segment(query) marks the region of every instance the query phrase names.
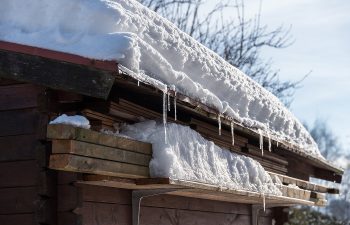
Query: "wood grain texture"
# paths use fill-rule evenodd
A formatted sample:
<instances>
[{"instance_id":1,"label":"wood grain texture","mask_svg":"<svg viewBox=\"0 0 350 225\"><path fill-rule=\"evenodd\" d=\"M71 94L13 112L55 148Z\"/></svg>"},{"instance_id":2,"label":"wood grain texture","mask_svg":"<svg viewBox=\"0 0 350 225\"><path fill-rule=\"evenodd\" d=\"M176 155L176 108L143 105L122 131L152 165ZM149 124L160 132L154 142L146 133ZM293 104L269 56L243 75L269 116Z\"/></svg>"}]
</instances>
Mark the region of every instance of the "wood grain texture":
<instances>
[{"instance_id":1,"label":"wood grain texture","mask_svg":"<svg viewBox=\"0 0 350 225\"><path fill-rule=\"evenodd\" d=\"M105 175L127 177L135 178L142 177L149 177L149 171L148 167L117 162L99 159L90 158L82 156L73 155L65 154L55 154L50 156L50 169L68 171L80 173L88 173Z\"/></svg>"},{"instance_id":2,"label":"wood grain texture","mask_svg":"<svg viewBox=\"0 0 350 225\"><path fill-rule=\"evenodd\" d=\"M41 90L42 89L38 87L30 84L15 84L17 85L0 86L0 111L7 110L21 109L28 108L32 108L37 106L38 101L37 97Z\"/></svg>"},{"instance_id":3,"label":"wood grain texture","mask_svg":"<svg viewBox=\"0 0 350 225\"><path fill-rule=\"evenodd\" d=\"M48 125L47 130L47 138L52 139L70 139L74 140L102 145L110 147L122 149L145 154L150 155L152 154L152 145L148 143L142 142L121 137L113 136L90 130L81 128L77 128L72 126L66 125L58 124L56 125Z\"/></svg>"},{"instance_id":4,"label":"wood grain texture","mask_svg":"<svg viewBox=\"0 0 350 225\"><path fill-rule=\"evenodd\" d=\"M114 78L112 74L107 72L90 67L54 60L42 57L1 50L0 53L0 77L10 79L36 84L56 89L68 91L99 98L107 99L112 86L114 82Z\"/></svg>"},{"instance_id":5,"label":"wood grain texture","mask_svg":"<svg viewBox=\"0 0 350 225\"><path fill-rule=\"evenodd\" d=\"M138 165L149 167L148 166L151 159L151 156L121 149L104 146L73 140L52 140L52 154L71 154L83 156L100 159L104 159L112 161L121 162Z\"/></svg>"},{"instance_id":6,"label":"wood grain texture","mask_svg":"<svg viewBox=\"0 0 350 225\"><path fill-rule=\"evenodd\" d=\"M2 111L0 111L0 122L1 126L0 133L0 137L3 136L24 135L27 134L33 134L37 131L39 118L39 114L33 110L31 109L28 109L24 110Z\"/></svg>"},{"instance_id":7,"label":"wood grain texture","mask_svg":"<svg viewBox=\"0 0 350 225\"><path fill-rule=\"evenodd\" d=\"M35 149L38 142L35 138L36 138L35 135L19 135L15 136L10 136L0 137L0 162L13 161L22 160L26 160L35 159L36 155Z\"/></svg>"},{"instance_id":8,"label":"wood grain texture","mask_svg":"<svg viewBox=\"0 0 350 225\"><path fill-rule=\"evenodd\" d=\"M37 160L32 160L28 161L6 162L1 162L0 165L0 188L9 187L34 186L39 185L39 181L40 169L36 161Z\"/></svg>"}]
</instances>

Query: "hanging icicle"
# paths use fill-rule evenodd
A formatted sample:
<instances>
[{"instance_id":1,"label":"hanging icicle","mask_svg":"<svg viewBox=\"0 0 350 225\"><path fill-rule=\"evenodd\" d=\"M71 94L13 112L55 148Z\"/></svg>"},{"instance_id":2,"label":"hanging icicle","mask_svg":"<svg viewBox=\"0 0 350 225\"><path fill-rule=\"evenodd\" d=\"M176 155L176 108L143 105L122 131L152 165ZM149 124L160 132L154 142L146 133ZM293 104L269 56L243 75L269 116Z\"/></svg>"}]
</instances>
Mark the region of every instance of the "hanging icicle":
<instances>
[{"instance_id":1,"label":"hanging icicle","mask_svg":"<svg viewBox=\"0 0 350 225\"><path fill-rule=\"evenodd\" d=\"M263 137L262 132L263 131L259 130L259 140L260 148L262 156L263 156L264 152L263 145Z\"/></svg>"},{"instance_id":2,"label":"hanging icicle","mask_svg":"<svg viewBox=\"0 0 350 225\"><path fill-rule=\"evenodd\" d=\"M270 153L271 151L271 145L272 147L271 142L271 138L269 133L268 136L268 149Z\"/></svg>"},{"instance_id":3,"label":"hanging icicle","mask_svg":"<svg viewBox=\"0 0 350 225\"><path fill-rule=\"evenodd\" d=\"M234 124L232 120L230 124L231 126L231 133L232 141L232 145L233 147L235 143L234 132Z\"/></svg>"},{"instance_id":4,"label":"hanging icicle","mask_svg":"<svg viewBox=\"0 0 350 225\"><path fill-rule=\"evenodd\" d=\"M279 144L278 140L276 144L277 148L279 147Z\"/></svg>"},{"instance_id":5,"label":"hanging icicle","mask_svg":"<svg viewBox=\"0 0 350 225\"><path fill-rule=\"evenodd\" d=\"M138 79L137 84L137 86L140 86L140 81Z\"/></svg>"},{"instance_id":6,"label":"hanging icicle","mask_svg":"<svg viewBox=\"0 0 350 225\"><path fill-rule=\"evenodd\" d=\"M167 97L167 106L169 113L171 111L171 107L170 98L170 93L168 90Z\"/></svg>"},{"instance_id":7,"label":"hanging icicle","mask_svg":"<svg viewBox=\"0 0 350 225\"><path fill-rule=\"evenodd\" d=\"M263 207L264 213L266 210L266 206L265 195L266 194L262 193L263 201Z\"/></svg>"},{"instance_id":8,"label":"hanging icicle","mask_svg":"<svg viewBox=\"0 0 350 225\"><path fill-rule=\"evenodd\" d=\"M174 88L174 113L175 121L177 121L177 106L176 108L177 102L177 93L175 87Z\"/></svg>"},{"instance_id":9,"label":"hanging icicle","mask_svg":"<svg viewBox=\"0 0 350 225\"><path fill-rule=\"evenodd\" d=\"M222 115L218 114L218 126L219 134L221 137L221 116Z\"/></svg>"},{"instance_id":10,"label":"hanging icicle","mask_svg":"<svg viewBox=\"0 0 350 225\"><path fill-rule=\"evenodd\" d=\"M164 133L164 138L166 144L167 142L167 128L166 130L167 122L167 89L163 91L163 117Z\"/></svg>"}]
</instances>

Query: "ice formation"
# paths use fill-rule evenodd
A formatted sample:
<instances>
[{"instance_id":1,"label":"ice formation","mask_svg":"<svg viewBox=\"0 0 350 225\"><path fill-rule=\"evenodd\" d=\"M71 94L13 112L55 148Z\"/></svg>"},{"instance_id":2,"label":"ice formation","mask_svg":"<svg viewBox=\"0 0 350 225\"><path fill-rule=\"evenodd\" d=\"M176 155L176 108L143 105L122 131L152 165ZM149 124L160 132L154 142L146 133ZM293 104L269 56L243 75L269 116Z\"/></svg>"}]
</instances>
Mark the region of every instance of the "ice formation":
<instances>
[{"instance_id":1,"label":"ice formation","mask_svg":"<svg viewBox=\"0 0 350 225\"><path fill-rule=\"evenodd\" d=\"M83 116L78 115L70 116L65 115L67 114L63 114L61 115L49 123L50 124L65 124L83 128L88 129L90 128L89 120Z\"/></svg>"},{"instance_id":2,"label":"ice formation","mask_svg":"<svg viewBox=\"0 0 350 225\"><path fill-rule=\"evenodd\" d=\"M170 22L133 0L48 0L44 1L40 0L23 1L19 0L2 0L0 10L0 40L8 41L76 54L90 58L106 60L116 60L138 80L160 87L175 86L177 92L190 97L204 104L217 110L219 114L236 121L257 131L262 130L265 136L269 134L275 140L294 144L312 156L322 158L314 141L304 127L278 99L236 68L177 28Z\"/></svg>"},{"instance_id":3,"label":"ice formation","mask_svg":"<svg viewBox=\"0 0 350 225\"><path fill-rule=\"evenodd\" d=\"M280 191L274 183L269 175L260 164L251 158L233 153L217 146L212 142L207 140L195 131L188 127L173 123L168 123L167 128L167 133L168 137L166 143L162 137L164 133L164 128L162 123L158 123L154 121L147 121L135 124L128 125L121 130L121 134L125 135L137 140L144 141L152 143L153 151L153 156L150 165L150 175L153 177L167 177L184 180L201 182L214 185L225 188L251 191L268 194L281 195Z\"/></svg>"}]
</instances>

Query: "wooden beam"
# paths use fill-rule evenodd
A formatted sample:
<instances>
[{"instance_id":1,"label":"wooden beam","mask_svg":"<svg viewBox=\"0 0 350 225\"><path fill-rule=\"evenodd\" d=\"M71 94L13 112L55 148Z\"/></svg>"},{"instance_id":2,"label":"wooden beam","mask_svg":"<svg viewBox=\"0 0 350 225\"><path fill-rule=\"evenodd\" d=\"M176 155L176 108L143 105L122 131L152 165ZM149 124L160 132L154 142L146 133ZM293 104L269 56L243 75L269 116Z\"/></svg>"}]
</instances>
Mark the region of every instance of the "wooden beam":
<instances>
[{"instance_id":1,"label":"wooden beam","mask_svg":"<svg viewBox=\"0 0 350 225\"><path fill-rule=\"evenodd\" d=\"M55 89L68 91L98 98L107 99L108 96L114 82L114 77L112 73L85 66L55 60L42 57L25 54L4 50L0 50L0 77L20 81L41 85Z\"/></svg>"},{"instance_id":2,"label":"wooden beam","mask_svg":"<svg viewBox=\"0 0 350 225\"><path fill-rule=\"evenodd\" d=\"M97 144L97 145L101 145L136 152L148 155L152 155L152 145L149 143L142 142L121 137L109 135L87 129L79 128L68 125L60 124L55 125L47 125L47 138L52 139L68 139Z\"/></svg>"},{"instance_id":3,"label":"wooden beam","mask_svg":"<svg viewBox=\"0 0 350 225\"><path fill-rule=\"evenodd\" d=\"M50 161L49 168L57 170L69 171L79 173L87 173L104 175L124 177L138 178L143 177L149 177L149 168L144 166L135 165L124 163L106 160L92 158L81 156L66 154L55 154L50 156Z\"/></svg>"},{"instance_id":4,"label":"wooden beam","mask_svg":"<svg viewBox=\"0 0 350 225\"><path fill-rule=\"evenodd\" d=\"M148 155L134 152L121 149L98 145L90 143L83 142L72 140L52 140L52 154L71 154L89 157L91 158L104 159L112 161L122 162L132 164L144 166L148 167L149 163L151 159L151 155Z\"/></svg>"}]
</instances>

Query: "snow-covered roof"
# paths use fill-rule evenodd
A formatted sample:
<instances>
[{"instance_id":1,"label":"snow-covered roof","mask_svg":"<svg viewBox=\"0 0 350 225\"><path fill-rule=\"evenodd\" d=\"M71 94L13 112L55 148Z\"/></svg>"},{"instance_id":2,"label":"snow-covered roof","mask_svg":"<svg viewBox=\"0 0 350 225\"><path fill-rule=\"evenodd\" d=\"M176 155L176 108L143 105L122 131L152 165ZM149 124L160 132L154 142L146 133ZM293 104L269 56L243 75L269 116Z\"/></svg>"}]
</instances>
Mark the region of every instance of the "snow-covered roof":
<instances>
[{"instance_id":1,"label":"snow-covered roof","mask_svg":"<svg viewBox=\"0 0 350 225\"><path fill-rule=\"evenodd\" d=\"M239 70L177 28L170 22L133 0L79 0L75 1L67 0L48 0L44 2L39 0L24 1L18 0L6 0L1 2L0 13L0 40L18 43L75 54L95 59L110 60L116 60L123 66L132 71L134 78L151 84L165 91L169 89L175 90L217 110L218 113L277 141L289 143L301 149L307 154L317 158L323 159L313 139L303 126L295 117L277 98Z\"/></svg>"}]
</instances>

